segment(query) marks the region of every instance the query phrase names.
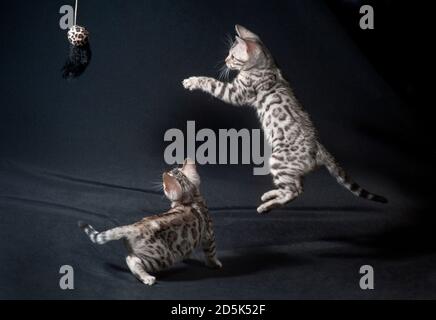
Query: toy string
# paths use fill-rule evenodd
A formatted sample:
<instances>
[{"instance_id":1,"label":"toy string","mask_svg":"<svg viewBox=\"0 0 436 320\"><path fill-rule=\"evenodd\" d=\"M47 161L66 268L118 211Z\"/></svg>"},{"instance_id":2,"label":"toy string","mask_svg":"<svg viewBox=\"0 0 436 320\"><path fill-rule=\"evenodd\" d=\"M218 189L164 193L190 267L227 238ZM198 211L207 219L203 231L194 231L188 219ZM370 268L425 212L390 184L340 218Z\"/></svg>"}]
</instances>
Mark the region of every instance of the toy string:
<instances>
[{"instance_id":1,"label":"toy string","mask_svg":"<svg viewBox=\"0 0 436 320\"><path fill-rule=\"evenodd\" d=\"M78 4L78 0L76 0L75 3L75 10L74 21L74 25L77 25L77 18Z\"/></svg>"}]
</instances>

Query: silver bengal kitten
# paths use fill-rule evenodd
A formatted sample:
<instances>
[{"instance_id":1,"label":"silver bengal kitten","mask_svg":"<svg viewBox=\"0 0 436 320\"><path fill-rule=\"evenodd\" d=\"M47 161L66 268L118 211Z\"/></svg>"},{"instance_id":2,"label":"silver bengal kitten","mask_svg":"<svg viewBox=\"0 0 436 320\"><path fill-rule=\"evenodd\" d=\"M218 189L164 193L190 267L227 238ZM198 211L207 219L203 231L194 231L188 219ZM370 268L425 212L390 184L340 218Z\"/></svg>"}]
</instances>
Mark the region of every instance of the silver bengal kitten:
<instances>
[{"instance_id":1,"label":"silver bengal kitten","mask_svg":"<svg viewBox=\"0 0 436 320\"><path fill-rule=\"evenodd\" d=\"M103 232L97 232L92 226L79 222L80 226L95 244L104 244L110 241L124 239L128 252L126 262L131 272L144 284L151 285L155 284L155 277L149 274L165 269L177 262L186 258L200 245L203 249L206 259L206 263L209 267L221 268L221 262L217 259L214 234L211 219L205 202L199 192L200 178L193 161L187 159L182 168L176 168L163 174L163 186L165 195L171 202L171 209L165 213L145 218L131 225L119 227Z\"/></svg>"},{"instance_id":2,"label":"silver bengal kitten","mask_svg":"<svg viewBox=\"0 0 436 320\"><path fill-rule=\"evenodd\" d=\"M270 160L270 169L276 189L270 191L264 194L261 199L263 204L258 207L257 211L262 214L274 208L283 206L298 197L303 191L303 180L304 176L323 164L340 184L349 190L355 195L370 200L386 203L387 199L381 196L370 193L351 180L351 179L319 141L316 130L308 115L294 95L289 83L285 80L275 63L273 57L257 35L240 25L236 25L236 38L225 61L228 69L237 71L239 75L230 83L223 82L207 77L191 77L183 81L183 86L191 91L196 90L202 90L227 103L238 106L248 105L255 108L268 141L272 147L272 154Z\"/></svg>"}]
</instances>

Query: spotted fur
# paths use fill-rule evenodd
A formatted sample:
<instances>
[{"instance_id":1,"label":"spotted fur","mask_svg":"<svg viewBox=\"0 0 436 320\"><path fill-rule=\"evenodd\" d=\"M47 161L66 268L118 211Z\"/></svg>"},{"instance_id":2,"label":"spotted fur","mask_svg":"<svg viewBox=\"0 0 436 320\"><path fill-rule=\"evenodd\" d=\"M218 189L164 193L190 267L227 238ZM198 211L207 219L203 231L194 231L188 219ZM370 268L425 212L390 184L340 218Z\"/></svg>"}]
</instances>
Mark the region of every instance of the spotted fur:
<instances>
[{"instance_id":1,"label":"spotted fur","mask_svg":"<svg viewBox=\"0 0 436 320\"><path fill-rule=\"evenodd\" d=\"M128 252L126 263L133 274L146 285L153 285L156 278L149 274L166 269L175 263L188 257L197 247L201 247L206 257L206 264L210 267L218 268L222 266L217 257L215 241L212 223L206 204L199 191L200 178L193 162L188 159L182 168L177 168L163 174L163 181L164 193L171 202L171 210L158 215L147 217L131 225L116 228L103 232L98 232L90 225L80 222L79 225L89 237L91 241L97 244L104 244L111 241L124 239Z\"/></svg>"},{"instance_id":2,"label":"spotted fur","mask_svg":"<svg viewBox=\"0 0 436 320\"><path fill-rule=\"evenodd\" d=\"M89 33L84 27L76 25L75 25L71 27L70 28L67 34L68 39L70 43L74 46L79 46L77 47L83 46L87 44L89 39Z\"/></svg>"},{"instance_id":3,"label":"spotted fur","mask_svg":"<svg viewBox=\"0 0 436 320\"><path fill-rule=\"evenodd\" d=\"M235 70L239 73L232 82L223 82L207 77L191 77L183 81L184 87L189 90L201 90L227 103L238 106L248 105L255 108L261 123L267 139L273 150L270 160L270 170L276 189L269 191L262 196L262 205L258 207L258 213L264 213L274 208L283 206L298 197L303 191L303 180L304 176L318 167L324 165L340 184L357 196L370 200L386 203L387 199L369 192L361 187L350 178L318 140L317 132L309 116L303 109L293 92L289 84L284 78L275 63L273 57L257 35L242 26L236 25L237 35L226 60L227 69Z\"/></svg>"}]
</instances>

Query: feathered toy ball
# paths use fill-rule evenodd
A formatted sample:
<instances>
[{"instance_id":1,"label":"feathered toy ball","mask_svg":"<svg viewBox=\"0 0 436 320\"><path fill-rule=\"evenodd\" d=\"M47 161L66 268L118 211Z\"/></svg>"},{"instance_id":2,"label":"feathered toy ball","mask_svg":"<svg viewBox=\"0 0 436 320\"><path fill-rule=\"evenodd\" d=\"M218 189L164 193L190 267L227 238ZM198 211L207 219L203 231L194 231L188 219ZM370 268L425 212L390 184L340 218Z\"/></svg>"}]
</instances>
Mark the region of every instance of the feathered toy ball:
<instances>
[{"instance_id":1,"label":"feathered toy ball","mask_svg":"<svg viewBox=\"0 0 436 320\"><path fill-rule=\"evenodd\" d=\"M67 35L68 40L70 44L69 53L68 58L62 70L62 74L65 79L72 79L78 77L83 74L86 69L90 63L92 54L89 42L89 32L82 26L77 25L78 0L76 0L75 4L74 19L74 25L69 28Z\"/></svg>"}]
</instances>

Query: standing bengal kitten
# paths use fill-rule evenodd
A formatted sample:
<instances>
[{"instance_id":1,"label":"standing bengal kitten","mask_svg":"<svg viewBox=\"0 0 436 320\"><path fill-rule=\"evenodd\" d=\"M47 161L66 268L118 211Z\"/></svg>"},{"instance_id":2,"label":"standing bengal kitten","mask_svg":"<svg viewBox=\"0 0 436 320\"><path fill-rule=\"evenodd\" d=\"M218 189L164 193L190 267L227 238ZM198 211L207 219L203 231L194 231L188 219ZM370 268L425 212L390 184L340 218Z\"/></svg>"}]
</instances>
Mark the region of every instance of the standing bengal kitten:
<instances>
[{"instance_id":1,"label":"standing bengal kitten","mask_svg":"<svg viewBox=\"0 0 436 320\"><path fill-rule=\"evenodd\" d=\"M349 190L355 195L370 200L386 203L387 199L369 192L353 182L350 178L318 140L317 132L308 115L294 95L289 83L284 79L281 72L277 67L269 51L264 45L258 36L242 26L236 25L237 36L226 59L227 68L238 71L238 75L230 84L206 77L191 77L183 81L183 86L191 91L196 90L202 90L227 103L238 106L247 105L254 107L262 124L267 140L272 147L272 155L270 159L270 169L276 189L267 192L261 198L264 203L256 209L260 213L265 213L274 208L283 206L298 197L303 191L303 180L304 176L323 164L340 184Z\"/></svg>"},{"instance_id":2,"label":"standing bengal kitten","mask_svg":"<svg viewBox=\"0 0 436 320\"><path fill-rule=\"evenodd\" d=\"M163 186L165 195L171 202L171 209L165 213L145 218L138 222L131 225L116 228L103 232L97 232L92 226L79 222L80 226L95 244L104 244L110 241L124 239L128 250L126 261L131 272L144 284L151 285L155 284L155 277L148 274L162 270L187 257L200 245L203 249L206 259L206 264L210 267L221 268L221 264L216 255L215 239L211 219L205 202L199 192L200 179L195 164L188 158L182 168L177 168L163 174Z\"/></svg>"}]
</instances>

